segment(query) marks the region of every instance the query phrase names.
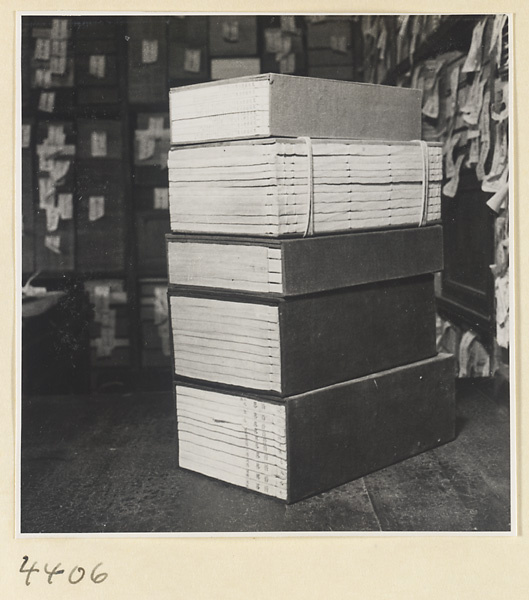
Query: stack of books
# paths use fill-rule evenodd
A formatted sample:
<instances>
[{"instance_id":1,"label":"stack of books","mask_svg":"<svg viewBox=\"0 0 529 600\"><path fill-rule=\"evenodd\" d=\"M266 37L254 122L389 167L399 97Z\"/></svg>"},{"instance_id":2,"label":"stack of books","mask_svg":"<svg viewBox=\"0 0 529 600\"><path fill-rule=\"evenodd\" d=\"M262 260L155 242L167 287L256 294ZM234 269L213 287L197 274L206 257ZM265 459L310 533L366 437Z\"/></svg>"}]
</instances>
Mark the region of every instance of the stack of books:
<instances>
[{"instance_id":1,"label":"stack of books","mask_svg":"<svg viewBox=\"0 0 529 600\"><path fill-rule=\"evenodd\" d=\"M321 492L446 442L454 438L454 386L452 357L436 354L434 273L442 269L442 229L440 225L441 146L417 141L421 118L416 90L276 75L262 75L170 90L172 148L169 155L171 233L167 237L170 319L172 334L180 467L290 502Z\"/></svg>"},{"instance_id":2,"label":"stack of books","mask_svg":"<svg viewBox=\"0 0 529 600\"><path fill-rule=\"evenodd\" d=\"M310 149L304 139L285 140L270 138L265 141L236 142L171 149L169 157L169 193L172 229L193 232L278 236L303 234L311 217L314 234L372 228L385 228L435 222L440 219L442 167L442 149L440 145L426 146L429 178L427 189L423 189L423 148L416 143L359 142L327 139L310 141ZM312 191L312 216L309 211L308 192Z\"/></svg>"},{"instance_id":3,"label":"stack of books","mask_svg":"<svg viewBox=\"0 0 529 600\"><path fill-rule=\"evenodd\" d=\"M179 145L211 141L281 137L345 138L360 140L379 140L406 141L420 139L422 123L415 118L421 112L421 92L418 90L277 74L263 74L170 89L169 101L170 109L171 143Z\"/></svg>"}]
</instances>

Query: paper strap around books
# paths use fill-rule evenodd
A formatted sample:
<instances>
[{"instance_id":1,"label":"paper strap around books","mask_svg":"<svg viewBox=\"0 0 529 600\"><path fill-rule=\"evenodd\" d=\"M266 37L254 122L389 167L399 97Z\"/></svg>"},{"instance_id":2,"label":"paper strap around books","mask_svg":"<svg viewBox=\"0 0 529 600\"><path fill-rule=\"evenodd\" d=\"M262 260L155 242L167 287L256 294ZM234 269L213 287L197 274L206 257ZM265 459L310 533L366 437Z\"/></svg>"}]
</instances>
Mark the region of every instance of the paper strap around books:
<instances>
[{"instance_id":1,"label":"paper strap around books","mask_svg":"<svg viewBox=\"0 0 529 600\"><path fill-rule=\"evenodd\" d=\"M423 168L422 179L422 202L420 218L418 224L420 228L423 225L426 218L427 207L428 203L428 193L429 171L428 148L427 143L423 140L415 140L420 144L422 152L422 164Z\"/></svg>"},{"instance_id":2,"label":"paper strap around books","mask_svg":"<svg viewBox=\"0 0 529 600\"><path fill-rule=\"evenodd\" d=\"M303 136L298 138L298 139L306 143L307 149L308 171L308 199L307 222L303 237L310 235L314 235L314 221L313 217L314 211L314 192L313 161L312 141L310 137Z\"/></svg>"},{"instance_id":3,"label":"paper strap around books","mask_svg":"<svg viewBox=\"0 0 529 600\"><path fill-rule=\"evenodd\" d=\"M313 150L311 137L302 136L297 138L305 143L307 148L308 180L308 196L307 223L303 237L314 235L314 188L313 165ZM421 146L422 162L422 199L420 216L418 224L419 227L423 226L426 218L428 202L429 163L428 154L428 148L427 143L423 140L412 140Z\"/></svg>"}]
</instances>

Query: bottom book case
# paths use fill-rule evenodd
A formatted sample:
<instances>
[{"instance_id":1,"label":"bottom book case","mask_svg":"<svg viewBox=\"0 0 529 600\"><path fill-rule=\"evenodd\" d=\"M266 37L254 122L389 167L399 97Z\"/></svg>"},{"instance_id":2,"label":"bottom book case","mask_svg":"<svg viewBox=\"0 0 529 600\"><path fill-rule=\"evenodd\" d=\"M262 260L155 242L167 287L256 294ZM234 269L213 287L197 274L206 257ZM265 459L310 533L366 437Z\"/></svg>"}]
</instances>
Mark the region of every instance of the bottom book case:
<instances>
[{"instance_id":1,"label":"bottom book case","mask_svg":"<svg viewBox=\"0 0 529 600\"><path fill-rule=\"evenodd\" d=\"M435 357L302 394L276 399L262 395L181 382L175 384L179 453L179 465L184 468L292 503L315 494L332 488L450 441L455 437L455 402L453 357L440 354Z\"/></svg>"}]
</instances>

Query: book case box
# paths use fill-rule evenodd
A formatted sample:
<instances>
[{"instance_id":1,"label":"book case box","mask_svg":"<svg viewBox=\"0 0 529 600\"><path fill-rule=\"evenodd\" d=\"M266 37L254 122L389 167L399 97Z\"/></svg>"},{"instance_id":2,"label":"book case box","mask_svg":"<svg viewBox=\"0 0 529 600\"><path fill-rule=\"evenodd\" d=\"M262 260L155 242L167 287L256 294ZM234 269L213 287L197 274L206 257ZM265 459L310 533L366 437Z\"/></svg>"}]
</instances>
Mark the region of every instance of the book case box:
<instances>
[{"instance_id":1,"label":"book case box","mask_svg":"<svg viewBox=\"0 0 529 600\"><path fill-rule=\"evenodd\" d=\"M355 380L279 400L249 392L221 389L176 381L175 392L179 439L179 463L181 467L291 503L330 489L450 441L455 437L455 415L453 358L447 354L374 374Z\"/></svg>"}]
</instances>

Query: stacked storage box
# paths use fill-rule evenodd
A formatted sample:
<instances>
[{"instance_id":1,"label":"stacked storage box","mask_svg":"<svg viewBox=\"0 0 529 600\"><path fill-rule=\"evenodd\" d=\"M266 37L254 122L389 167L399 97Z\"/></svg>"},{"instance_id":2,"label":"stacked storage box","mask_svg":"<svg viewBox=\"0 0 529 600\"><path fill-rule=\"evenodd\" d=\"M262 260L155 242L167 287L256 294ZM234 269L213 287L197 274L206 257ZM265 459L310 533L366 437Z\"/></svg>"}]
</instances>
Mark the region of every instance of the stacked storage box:
<instances>
[{"instance_id":1,"label":"stacked storage box","mask_svg":"<svg viewBox=\"0 0 529 600\"><path fill-rule=\"evenodd\" d=\"M433 273L442 269L442 231L440 225L441 148L415 141L420 135L420 97L418 91L280 75L264 75L174 89L170 92L171 148L169 156L169 197L172 233L168 235L169 308L172 333L180 466L237 485L292 502L333 487L451 440L454 436L453 364L450 356L436 355Z\"/></svg>"}]
</instances>

